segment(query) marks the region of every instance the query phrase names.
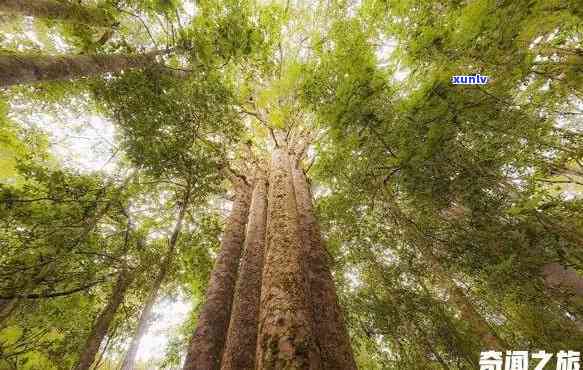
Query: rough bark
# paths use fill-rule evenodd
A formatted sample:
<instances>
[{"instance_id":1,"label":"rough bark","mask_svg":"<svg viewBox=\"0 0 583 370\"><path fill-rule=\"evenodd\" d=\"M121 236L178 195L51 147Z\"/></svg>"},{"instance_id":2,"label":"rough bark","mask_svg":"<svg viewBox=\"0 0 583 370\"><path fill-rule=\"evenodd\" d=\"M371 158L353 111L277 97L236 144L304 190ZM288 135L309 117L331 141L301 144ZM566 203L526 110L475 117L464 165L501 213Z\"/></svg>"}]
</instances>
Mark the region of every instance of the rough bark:
<instances>
[{"instance_id":1,"label":"rough bark","mask_svg":"<svg viewBox=\"0 0 583 370\"><path fill-rule=\"evenodd\" d=\"M226 224L221 243L221 249L215 263L210 279L205 302L200 312L196 328L190 343L183 370L210 370L219 368L228 328L234 291L236 283L237 270L244 240L250 200L250 189L240 181L236 187L236 194L231 214Z\"/></svg>"},{"instance_id":2,"label":"rough bark","mask_svg":"<svg viewBox=\"0 0 583 370\"><path fill-rule=\"evenodd\" d=\"M131 281L131 277L126 271L122 271L119 275L110 298L106 306L97 318L87 339L77 364L74 369L77 370L88 370L93 363L103 340L113 320L115 314L117 310L122 303L127 289Z\"/></svg>"},{"instance_id":3,"label":"rough bark","mask_svg":"<svg viewBox=\"0 0 583 370\"><path fill-rule=\"evenodd\" d=\"M303 244L306 251L307 263L312 305L312 310L317 334L317 341L321 352L322 368L331 370L340 369L346 370L351 369L357 369L341 309L338 303L335 286L329 265L328 255L322 242L318 223L314 213L311 193L306 176L301 168L293 167L293 180L299 217L299 221Z\"/></svg>"},{"instance_id":4,"label":"rough bark","mask_svg":"<svg viewBox=\"0 0 583 370\"><path fill-rule=\"evenodd\" d=\"M299 221L292 179L290 159L286 148L277 148L272 155L269 183L268 214L265 262L262 281L257 350L257 369L322 369L321 360L313 330L314 326L309 298L309 286L303 259L302 242L299 229Z\"/></svg>"},{"instance_id":5,"label":"rough bark","mask_svg":"<svg viewBox=\"0 0 583 370\"><path fill-rule=\"evenodd\" d=\"M232 311L221 369L226 370L250 370L255 369L255 356L257 340L258 321L264 253L267 209L267 179L260 175L256 180L251 203L243 253L240 264Z\"/></svg>"},{"instance_id":6,"label":"rough bark","mask_svg":"<svg viewBox=\"0 0 583 370\"><path fill-rule=\"evenodd\" d=\"M15 14L21 14L27 16L57 20L75 23L106 27L115 24L114 20L105 10L95 7L85 6L71 2L66 2L51 0L2 0L0 3L0 13Z\"/></svg>"},{"instance_id":7,"label":"rough bark","mask_svg":"<svg viewBox=\"0 0 583 370\"><path fill-rule=\"evenodd\" d=\"M0 87L6 87L18 84L24 84L47 81L66 80L94 76L108 72L114 73L133 68L141 68L154 63L153 54L133 55L87 55L65 56L47 56L24 54L10 54L2 53L0 57Z\"/></svg>"},{"instance_id":8,"label":"rough bark","mask_svg":"<svg viewBox=\"0 0 583 370\"><path fill-rule=\"evenodd\" d=\"M160 288L168 273L169 269L173 262L177 243L182 229L183 222L190 199L190 187L185 193L175 225L169 243L169 247L157 276L153 283L151 290L144 304L138 323L136 330L122 364L122 370L133 370L135 365L135 361L141 340L146 333L150 324L153 307L158 296Z\"/></svg>"}]
</instances>

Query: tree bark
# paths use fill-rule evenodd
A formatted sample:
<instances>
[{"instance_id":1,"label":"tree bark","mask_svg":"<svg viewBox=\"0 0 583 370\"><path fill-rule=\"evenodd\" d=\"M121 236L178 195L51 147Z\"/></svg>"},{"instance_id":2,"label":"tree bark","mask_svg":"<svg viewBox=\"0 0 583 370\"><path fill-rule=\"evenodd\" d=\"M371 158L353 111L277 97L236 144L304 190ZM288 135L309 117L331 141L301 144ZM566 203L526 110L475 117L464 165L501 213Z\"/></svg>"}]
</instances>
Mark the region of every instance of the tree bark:
<instances>
[{"instance_id":1,"label":"tree bark","mask_svg":"<svg viewBox=\"0 0 583 370\"><path fill-rule=\"evenodd\" d=\"M221 243L221 248L211 275L206 295L206 300L201 310L195 331L191 340L183 370L210 370L219 368L227 333L231 312L231 308L237 275L237 271L243 245L251 195L249 187L240 180L235 186L236 193L231 214L226 224Z\"/></svg>"},{"instance_id":2,"label":"tree bark","mask_svg":"<svg viewBox=\"0 0 583 370\"><path fill-rule=\"evenodd\" d=\"M189 186L184 195L177 218L169 243L169 247L157 276L153 283L152 288L146 300L138 322L138 325L122 364L122 370L133 370L135 365L135 361L141 340L146 333L150 324L153 307L158 296L160 288L168 273L170 267L174 259L177 244L182 228L183 222L190 199L191 190Z\"/></svg>"},{"instance_id":3,"label":"tree bark","mask_svg":"<svg viewBox=\"0 0 583 370\"><path fill-rule=\"evenodd\" d=\"M77 364L74 370L88 370L94 361L103 340L113 320L115 314L117 310L122 303L127 289L131 281L131 276L124 269L119 275L111 296L106 306L98 317L87 339Z\"/></svg>"},{"instance_id":4,"label":"tree bark","mask_svg":"<svg viewBox=\"0 0 583 370\"><path fill-rule=\"evenodd\" d=\"M354 358L347 330L345 325L342 311L338 303L335 286L329 265L328 255L322 242L318 223L314 213L311 193L306 176L301 168L293 167L293 180L298 209L300 229L307 259L308 273L312 303L312 308L316 331L318 334L317 339L321 353L322 363L322 369L334 370L338 369L347 370L357 368Z\"/></svg>"},{"instance_id":5,"label":"tree bark","mask_svg":"<svg viewBox=\"0 0 583 370\"><path fill-rule=\"evenodd\" d=\"M111 26L116 22L105 10L95 7L85 6L73 3L50 0L2 0L0 3L0 13L13 14L21 14L21 15L62 21L104 27Z\"/></svg>"},{"instance_id":6,"label":"tree bark","mask_svg":"<svg viewBox=\"0 0 583 370\"><path fill-rule=\"evenodd\" d=\"M124 55L120 54L108 55L44 56L40 55L1 53L0 58L0 87L6 87L18 84L25 84L38 82L74 79L84 77L90 77L109 72L113 73L135 68L141 68L154 63L154 54L130 55Z\"/></svg>"},{"instance_id":7,"label":"tree bark","mask_svg":"<svg viewBox=\"0 0 583 370\"><path fill-rule=\"evenodd\" d=\"M268 213L265 264L263 271L257 349L257 369L322 369L320 354L313 330L314 326L311 309L309 288L299 227L299 221L292 179L290 158L286 148L276 148L272 155L269 183Z\"/></svg>"},{"instance_id":8,"label":"tree bark","mask_svg":"<svg viewBox=\"0 0 583 370\"><path fill-rule=\"evenodd\" d=\"M221 369L226 370L255 370L255 356L257 340L258 320L264 253L267 207L267 180L264 175L259 175L256 180L251 202L248 225L245 240L245 246L239 270L232 311Z\"/></svg>"}]
</instances>

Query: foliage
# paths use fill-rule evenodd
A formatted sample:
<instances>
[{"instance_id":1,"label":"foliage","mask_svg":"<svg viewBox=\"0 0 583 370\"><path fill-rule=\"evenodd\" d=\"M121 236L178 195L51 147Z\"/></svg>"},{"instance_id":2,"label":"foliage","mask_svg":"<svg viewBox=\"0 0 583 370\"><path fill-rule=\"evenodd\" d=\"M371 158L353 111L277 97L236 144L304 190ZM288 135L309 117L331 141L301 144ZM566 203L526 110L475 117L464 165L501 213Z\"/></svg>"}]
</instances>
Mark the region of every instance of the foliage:
<instances>
[{"instance_id":1,"label":"foliage","mask_svg":"<svg viewBox=\"0 0 583 370\"><path fill-rule=\"evenodd\" d=\"M139 313L164 260L180 209L186 213L170 270L158 296L175 302L185 296L192 314L171 333L165 357L140 365L168 369L179 367L206 288L219 242L231 188L224 174L249 175L252 164L264 160L280 132L312 139L305 165L312 180L320 224L332 261L333 273L360 369L476 369L479 352L487 348L474 322L478 319L510 349L578 350L583 340L583 299L567 287L554 285L545 270L556 263L582 278L583 180L581 7L577 1L340 1L332 2L198 1L188 14L189 0L125 0L121 1L83 1L81 6L96 6L114 20L110 27L83 22L15 17L0 27L0 48L6 56L28 51L39 55L137 53L156 53L151 66L91 78L17 87L3 92L0 108L0 310L16 301L0 327L0 367L62 369L73 366L96 317L107 303L117 274L130 270L134 280L108 332L101 369L116 368L137 325ZM82 110L90 99L91 115L100 116L115 127L111 157L116 160L115 171L81 171L64 165L45 131L25 126L14 113L24 106L43 125L43 115L59 116L68 104ZM491 77L487 85L452 85L451 76L477 73Z\"/></svg>"}]
</instances>

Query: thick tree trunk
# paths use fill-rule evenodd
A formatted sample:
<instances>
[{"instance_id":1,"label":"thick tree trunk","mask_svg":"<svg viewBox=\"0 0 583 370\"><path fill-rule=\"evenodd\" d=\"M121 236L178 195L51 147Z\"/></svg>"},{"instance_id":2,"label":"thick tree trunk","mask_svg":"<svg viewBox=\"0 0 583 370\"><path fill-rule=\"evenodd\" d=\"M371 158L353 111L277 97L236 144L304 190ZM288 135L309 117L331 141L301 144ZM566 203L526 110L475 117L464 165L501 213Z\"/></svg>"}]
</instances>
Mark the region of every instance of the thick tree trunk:
<instances>
[{"instance_id":1,"label":"thick tree trunk","mask_svg":"<svg viewBox=\"0 0 583 370\"><path fill-rule=\"evenodd\" d=\"M257 350L257 369L322 369L321 360L315 337L311 308L309 288L299 227L299 221L292 179L290 158L287 149L278 148L273 152L269 181L268 218L265 261L262 283Z\"/></svg>"},{"instance_id":2,"label":"thick tree trunk","mask_svg":"<svg viewBox=\"0 0 583 370\"><path fill-rule=\"evenodd\" d=\"M338 303L334 281L330 270L327 252L322 242L319 227L313 208L312 195L305 175L302 169L295 167L293 171L293 178L303 244L306 250L308 273L311 294L313 314L322 361L322 369L339 370L357 369L347 331L345 325L342 311Z\"/></svg>"},{"instance_id":3,"label":"thick tree trunk","mask_svg":"<svg viewBox=\"0 0 583 370\"><path fill-rule=\"evenodd\" d=\"M237 271L243 245L251 195L249 187L241 183L236 185L236 193L231 214L226 224L221 243L221 248L211 275L206 295L206 300L201 310L195 331L192 337L183 370L210 370L219 368L227 333L231 312L231 308L237 275Z\"/></svg>"},{"instance_id":4,"label":"thick tree trunk","mask_svg":"<svg viewBox=\"0 0 583 370\"><path fill-rule=\"evenodd\" d=\"M169 247L163 262L156 278L153 283L152 288L144 304L138 323L136 330L122 364L122 370L134 370L136 357L142 337L146 334L149 326L153 307L158 296L159 291L162 284L165 279L174 258L176 247L182 228L183 222L190 199L190 187L185 193L176 222L169 243Z\"/></svg>"},{"instance_id":5,"label":"thick tree trunk","mask_svg":"<svg viewBox=\"0 0 583 370\"><path fill-rule=\"evenodd\" d=\"M241 260L233 302L233 306L221 369L226 370L255 370L255 359L257 339L258 321L264 253L267 207L267 180L264 175L258 175L253 192L245 241L245 247Z\"/></svg>"},{"instance_id":6,"label":"thick tree trunk","mask_svg":"<svg viewBox=\"0 0 583 370\"><path fill-rule=\"evenodd\" d=\"M2 0L0 3L0 13L15 14L21 14L27 16L57 20L75 23L106 27L114 24L115 20L103 10L95 7L82 6L73 2L66 2L51 0Z\"/></svg>"},{"instance_id":7,"label":"thick tree trunk","mask_svg":"<svg viewBox=\"0 0 583 370\"><path fill-rule=\"evenodd\" d=\"M108 72L112 73L134 68L141 68L154 63L153 54L133 55L87 55L65 56L47 56L23 54L12 54L2 53L0 57L0 87L6 87L18 84L24 84L47 81L64 80L94 76Z\"/></svg>"},{"instance_id":8,"label":"thick tree trunk","mask_svg":"<svg viewBox=\"0 0 583 370\"><path fill-rule=\"evenodd\" d=\"M122 271L119 275L111 296L106 306L96 320L83 348L81 355L75 368L75 370L88 370L93 363L98 352L104 337L105 337L117 310L122 303L127 289L131 281L131 277L126 271Z\"/></svg>"}]
</instances>

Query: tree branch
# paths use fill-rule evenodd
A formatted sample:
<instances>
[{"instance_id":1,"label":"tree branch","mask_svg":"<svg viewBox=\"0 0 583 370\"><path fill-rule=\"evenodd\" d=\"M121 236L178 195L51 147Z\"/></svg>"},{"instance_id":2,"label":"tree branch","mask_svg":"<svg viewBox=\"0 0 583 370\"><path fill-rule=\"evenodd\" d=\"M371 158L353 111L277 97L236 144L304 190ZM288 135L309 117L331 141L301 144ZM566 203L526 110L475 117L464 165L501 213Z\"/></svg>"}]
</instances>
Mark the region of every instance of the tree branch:
<instances>
[{"instance_id":1,"label":"tree branch","mask_svg":"<svg viewBox=\"0 0 583 370\"><path fill-rule=\"evenodd\" d=\"M24 294L4 295L0 295L0 299L8 300L17 298L22 299L41 299L52 298L70 295L78 292L86 290L92 287L105 282L105 280L101 279L88 284L83 285L79 287L69 290L60 292L50 293Z\"/></svg>"}]
</instances>

